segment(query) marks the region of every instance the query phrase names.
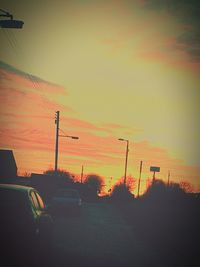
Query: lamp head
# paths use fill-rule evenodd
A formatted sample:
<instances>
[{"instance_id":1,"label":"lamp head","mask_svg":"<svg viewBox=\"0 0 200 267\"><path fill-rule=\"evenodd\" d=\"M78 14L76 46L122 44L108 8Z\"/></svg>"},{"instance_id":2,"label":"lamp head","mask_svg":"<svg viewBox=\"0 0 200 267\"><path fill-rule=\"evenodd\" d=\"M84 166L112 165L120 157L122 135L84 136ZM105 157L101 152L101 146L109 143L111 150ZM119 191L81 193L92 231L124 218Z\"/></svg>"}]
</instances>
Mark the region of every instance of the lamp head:
<instances>
[{"instance_id":1,"label":"lamp head","mask_svg":"<svg viewBox=\"0 0 200 267\"><path fill-rule=\"evenodd\" d=\"M21 29L23 26L24 22L22 21L16 20L12 20L12 19L10 20L0 20L0 27L3 28L12 28Z\"/></svg>"},{"instance_id":2,"label":"lamp head","mask_svg":"<svg viewBox=\"0 0 200 267\"><path fill-rule=\"evenodd\" d=\"M73 139L79 139L79 137L73 136L70 137Z\"/></svg>"}]
</instances>

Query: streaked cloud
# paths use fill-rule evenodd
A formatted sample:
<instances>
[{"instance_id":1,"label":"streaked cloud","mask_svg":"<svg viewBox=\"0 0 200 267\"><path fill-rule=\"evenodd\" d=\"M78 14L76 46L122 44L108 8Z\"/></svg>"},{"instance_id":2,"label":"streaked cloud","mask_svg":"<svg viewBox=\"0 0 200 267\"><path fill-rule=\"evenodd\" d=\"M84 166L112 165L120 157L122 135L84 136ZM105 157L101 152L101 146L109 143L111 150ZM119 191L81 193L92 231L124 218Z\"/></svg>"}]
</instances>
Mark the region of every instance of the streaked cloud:
<instances>
[{"instance_id":1,"label":"streaked cloud","mask_svg":"<svg viewBox=\"0 0 200 267\"><path fill-rule=\"evenodd\" d=\"M5 82L3 83L9 85L9 81L15 80L15 81L21 89L25 87L27 89L32 89L41 93L56 93L66 95L66 89L60 86L46 81L40 78L30 74L21 71L12 66L0 61L0 72L1 82Z\"/></svg>"}]
</instances>

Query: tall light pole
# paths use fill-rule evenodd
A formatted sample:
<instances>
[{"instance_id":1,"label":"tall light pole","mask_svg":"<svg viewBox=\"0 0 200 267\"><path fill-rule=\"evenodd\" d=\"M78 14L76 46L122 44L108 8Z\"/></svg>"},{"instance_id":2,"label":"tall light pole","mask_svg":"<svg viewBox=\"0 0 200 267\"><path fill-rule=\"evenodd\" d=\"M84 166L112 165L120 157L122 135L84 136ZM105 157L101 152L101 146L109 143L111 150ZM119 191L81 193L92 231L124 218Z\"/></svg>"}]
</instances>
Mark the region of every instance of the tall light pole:
<instances>
[{"instance_id":1,"label":"tall light pole","mask_svg":"<svg viewBox=\"0 0 200 267\"><path fill-rule=\"evenodd\" d=\"M66 135L59 135L59 128L60 112L58 111L56 111L55 123L56 125L56 140L55 155L55 172L57 172L58 168L58 141L59 137L67 137L73 139L78 139L80 138L76 136Z\"/></svg>"},{"instance_id":2,"label":"tall light pole","mask_svg":"<svg viewBox=\"0 0 200 267\"><path fill-rule=\"evenodd\" d=\"M124 139L122 138L117 139L120 141L125 141L126 143L126 153L125 162L125 166L124 181L124 185L126 185L126 181L127 169L128 158L129 146L129 140Z\"/></svg>"}]
</instances>

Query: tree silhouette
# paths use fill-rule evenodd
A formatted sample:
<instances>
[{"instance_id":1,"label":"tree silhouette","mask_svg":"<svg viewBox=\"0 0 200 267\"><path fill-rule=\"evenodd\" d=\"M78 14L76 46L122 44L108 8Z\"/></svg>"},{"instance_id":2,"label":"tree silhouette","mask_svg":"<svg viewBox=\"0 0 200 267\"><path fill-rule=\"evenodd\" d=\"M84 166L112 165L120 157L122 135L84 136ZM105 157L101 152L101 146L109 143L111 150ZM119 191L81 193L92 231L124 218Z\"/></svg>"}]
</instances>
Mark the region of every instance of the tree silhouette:
<instances>
[{"instance_id":1,"label":"tree silhouette","mask_svg":"<svg viewBox=\"0 0 200 267\"><path fill-rule=\"evenodd\" d=\"M90 174L88 175L87 175L85 180L84 183L90 187L96 194L100 193L103 185L104 180L101 176L94 174Z\"/></svg>"},{"instance_id":2,"label":"tree silhouette","mask_svg":"<svg viewBox=\"0 0 200 267\"><path fill-rule=\"evenodd\" d=\"M30 178L31 177L31 173L30 173L26 171L24 172L23 172L21 176L26 178Z\"/></svg>"},{"instance_id":3,"label":"tree silhouette","mask_svg":"<svg viewBox=\"0 0 200 267\"><path fill-rule=\"evenodd\" d=\"M136 178L135 178L130 175L129 174L126 178L126 186L131 193L136 187ZM124 177L121 177L117 183L116 185L120 185L122 187L121 185L124 183Z\"/></svg>"},{"instance_id":4,"label":"tree silhouette","mask_svg":"<svg viewBox=\"0 0 200 267\"><path fill-rule=\"evenodd\" d=\"M182 181L181 183L180 181L180 187L187 193L193 193L194 191L194 186L190 183L186 181Z\"/></svg>"},{"instance_id":5,"label":"tree silhouette","mask_svg":"<svg viewBox=\"0 0 200 267\"><path fill-rule=\"evenodd\" d=\"M167 201L171 201L175 199L177 199L176 200L185 198L186 193L185 192L182 187L178 183L172 182L168 185L163 181L157 179L149 186L144 195L145 198L148 198L148 200L152 200L157 202L158 203L162 202L162 201L166 202Z\"/></svg>"},{"instance_id":6,"label":"tree silhouette","mask_svg":"<svg viewBox=\"0 0 200 267\"><path fill-rule=\"evenodd\" d=\"M60 169L56 171L52 169L48 169L50 170L47 170L43 173L50 176L55 176L60 185L64 185L68 183L72 183L73 181L73 177L69 172L62 170L60 170Z\"/></svg>"},{"instance_id":7,"label":"tree silhouette","mask_svg":"<svg viewBox=\"0 0 200 267\"><path fill-rule=\"evenodd\" d=\"M165 183L161 180L156 179L147 189L145 195L148 196L162 196L166 193L167 187Z\"/></svg>"},{"instance_id":8,"label":"tree silhouette","mask_svg":"<svg viewBox=\"0 0 200 267\"><path fill-rule=\"evenodd\" d=\"M135 196L131 193L130 188L129 186L124 185L124 183L120 183L115 185L113 190L111 196L114 201L117 201L122 202L132 200L134 197Z\"/></svg>"}]
</instances>

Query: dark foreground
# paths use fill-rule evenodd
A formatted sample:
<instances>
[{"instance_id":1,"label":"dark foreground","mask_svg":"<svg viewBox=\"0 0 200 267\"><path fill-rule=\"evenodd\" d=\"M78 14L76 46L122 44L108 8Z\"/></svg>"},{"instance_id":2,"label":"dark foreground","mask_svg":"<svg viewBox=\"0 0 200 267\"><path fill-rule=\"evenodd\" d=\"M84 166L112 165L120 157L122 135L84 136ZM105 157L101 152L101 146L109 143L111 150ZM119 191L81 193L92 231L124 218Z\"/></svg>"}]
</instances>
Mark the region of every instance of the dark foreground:
<instances>
[{"instance_id":1,"label":"dark foreground","mask_svg":"<svg viewBox=\"0 0 200 267\"><path fill-rule=\"evenodd\" d=\"M186 219L185 217L181 218L182 214L173 214L173 210L163 213L153 210L146 211L151 208L134 204L120 205L114 204L97 202L99 203L84 203L81 215L77 216L72 215L57 217L55 219L53 239L53 246L43 251L39 256L26 253L18 248L18 258L13 250L12 253L4 252L4 257L7 263L3 266L81 266L110 266L108 267L117 266L155 267L192 266L199 266L199 248L197 243L197 236L195 222L193 229L189 228L192 224L189 223L191 218L188 218L188 223L182 224L182 219ZM166 214L174 219L167 220ZM164 226L157 224L163 224L166 220ZM174 230L179 228L179 232Z\"/></svg>"}]
</instances>

